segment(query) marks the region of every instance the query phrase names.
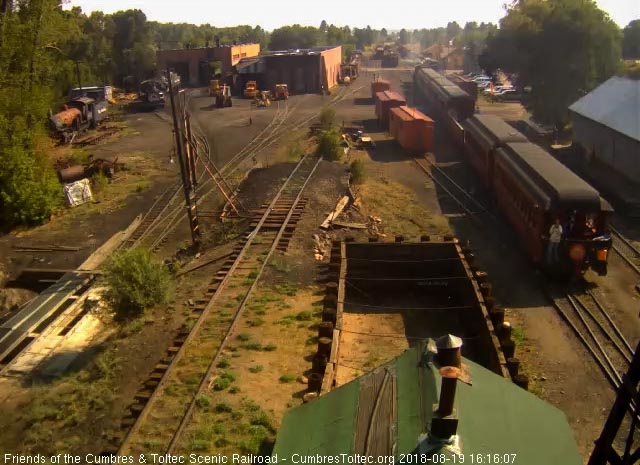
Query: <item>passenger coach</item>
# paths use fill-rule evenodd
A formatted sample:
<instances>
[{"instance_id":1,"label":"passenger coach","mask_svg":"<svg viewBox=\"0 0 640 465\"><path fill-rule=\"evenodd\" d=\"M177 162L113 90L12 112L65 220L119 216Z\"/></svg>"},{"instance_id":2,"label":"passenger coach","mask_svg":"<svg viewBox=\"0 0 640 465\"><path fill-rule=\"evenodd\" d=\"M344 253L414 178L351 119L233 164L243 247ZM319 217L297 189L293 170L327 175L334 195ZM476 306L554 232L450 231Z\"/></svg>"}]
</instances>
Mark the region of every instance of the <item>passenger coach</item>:
<instances>
[{"instance_id":1,"label":"passenger coach","mask_svg":"<svg viewBox=\"0 0 640 465\"><path fill-rule=\"evenodd\" d=\"M517 233L534 263L555 269L573 271L580 275L590 268L602 275L607 274L607 261L612 242L607 229L608 217L612 209L596 190L535 144L522 142L509 142L495 151L493 191L497 204ZM556 219L560 220L563 230L563 239L560 246L560 264L545 263L545 251L548 244L548 231Z\"/></svg>"}]
</instances>

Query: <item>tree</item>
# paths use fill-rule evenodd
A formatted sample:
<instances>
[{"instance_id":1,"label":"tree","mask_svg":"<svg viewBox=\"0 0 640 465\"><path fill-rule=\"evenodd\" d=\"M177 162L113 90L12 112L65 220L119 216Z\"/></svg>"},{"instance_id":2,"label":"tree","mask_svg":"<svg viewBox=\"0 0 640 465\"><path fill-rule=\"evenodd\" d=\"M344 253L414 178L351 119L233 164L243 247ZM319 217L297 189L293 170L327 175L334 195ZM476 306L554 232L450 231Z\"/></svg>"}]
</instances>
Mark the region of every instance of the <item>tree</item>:
<instances>
[{"instance_id":1,"label":"tree","mask_svg":"<svg viewBox=\"0 0 640 465\"><path fill-rule=\"evenodd\" d=\"M462 29L458 23L454 21L448 23L446 29L446 34L447 40L452 40L458 36L462 31Z\"/></svg>"},{"instance_id":2,"label":"tree","mask_svg":"<svg viewBox=\"0 0 640 465\"><path fill-rule=\"evenodd\" d=\"M296 24L291 26L286 26L273 30L270 37L269 47L271 50L304 49L316 46L319 42L319 30L311 26L303 26Z\"/></svg>"},{"instance_id":3,"label":"tree","mask_svg":"<svg viewBox=\"0 0 640 465\"><path fill-rule=\"evenodd\" d=\"M324 20L323 19L320 25L319 30L319 31L323 33L327 31L328 27L328 25L326 21Z\"/></svg>"},{"instance_id":4,"label":"tree","mask_svg":"<svg viewBox=\"0 0 640 465\"><path fill-rule=\"evenodd\" d=\"M528 104L535 117L542 121L560 126L566 121L568 106L576 100L615 73L619 68L621 53L621 33L616 24L590 0L520 0L512 5L500 23L500 29L487 37L487 47L479 59L481 65L488 73L498 68L518 74L518 86L531 86L532 90Z\"/></svg>"},{"instance_id":5,"label":"tree","mask_svg":"<svg viewBox=\"0 0 640 465\"><path fill-rule=\"evenodd\" d=\"M408 43L410 39L409 34L406 29L404 29L404 28L400 30L399 35L399 40L400 44L404 45Z\"/></svg>"},{"instance_id":6,"label":"tree","mask_svg":"<svg viewBox=\"0 0 640 465\"><path fill-rule=\"evenodd\" d=\"M637 19L632 21L625 27L623 31L622 54L625 59L640 59L640 20Z\"/></svg>"}]
</instances>

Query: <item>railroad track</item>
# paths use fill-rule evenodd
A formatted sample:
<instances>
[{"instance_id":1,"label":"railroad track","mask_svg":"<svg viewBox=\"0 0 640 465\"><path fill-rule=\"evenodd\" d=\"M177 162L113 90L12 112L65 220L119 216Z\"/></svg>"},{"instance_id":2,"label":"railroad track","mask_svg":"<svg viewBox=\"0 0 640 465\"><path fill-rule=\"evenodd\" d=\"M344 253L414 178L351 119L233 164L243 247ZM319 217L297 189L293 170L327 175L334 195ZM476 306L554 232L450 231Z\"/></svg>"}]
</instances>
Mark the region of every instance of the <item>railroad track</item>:
<instances>
[{"instance_id":1,"label":"railroad track","mask_svg":"<svg viewBox=\"0 0 640 465\"><path fill-rule=\"evenodd\" d=\"M493 221L497 221L494 215L437 165L425 157L413 159L418 167L426 173L433 181L437 185L460 207L463 213L467 214L472 220L478 223L482 223L483 217L487 217Z\"/></svg>"},{"instance_id":2,"label":"railroad track","mask_svg":"<svg viewBox=\"0 0 640 465\"><path fill-rule=\"evenodd\" d=\"M232 335L237 324L243 316L245 306L252 294L262 273L274 252L286 246L287 240L300 216L305 203L302 195L307 184L313 175L320 161L317 157L307 156L300 161L269 204L257 213L253 223L254 228L244 238L244 242L235 248L233 256L227 260L210 285L203 299L195 301L194 313L195 322L191 330L185 327L167 350L166 357L155 366L130 408L130 415L122 421L122 429L126 432L119 449L120 454L162 453L175 450L181 446L181 438L191 428L198 395L210 389L219 356ZM220 320L220 313L224 310L230 318Z\"/></svg>"},{"instance_id":3,"label":"railroad track","mask_svg":"<svg viewBox=\"0 0 640 465\"><path fill-rule=\"evenodd\" d=\"M197 122L192 118L192 126L196 135L194 145L198 153L198 163L208 163L209 170L219 172L222 176L217 177L218 181L234 174L247 160L278 142L284 134L300 129L318 116L317 114L302 117L295 121L285 124L295 113L300 102L296 103L290 107L288 101L277 101L278 108L271 122L264 128L246 145L239 151L221 168L215 168L211 159L211 149ZM181 198L182 187L180 181L162 194L144 217L140 226L133 234L134 240L127 241L126 247L131 247L143 245L155 250L165 243L177 226L185 221L186 213ZM207 174L207 169L203 169L198 175L198 205L217 190L214 180ZM330 99L327 105L331 106L343 101L366 86L360 86L351 91L343 88ZM227 183L226 187L230 193L235 192L238 186L229 186Z\"/></svg>"},{"instance_id":4,"label":"railroad track","mask_svg":"<svg viewBox=\"0 0 640 465\"><path fill-rule=\"evenodd\" d=\"M166 240L168 236L184 218L184 207L182 203L182 186L179 180L159 196L142 220L140 225L133 234L131 239L126 242L124 247L129 248L141 245L156 249ZM215 171L223 175L218 177L218 182L222 179L256 151L260 149L264 138L270 136L282 123L285 114L288 110L279 106L271 122L230 160L219 171L215 167ZM198 165L206 165L210 170L214 168L209 144L206 138L200 132L196 121L192 120L195 136L194 147L198 152ZM200 195L200 201L216 189L210 185L215 183L207 174L207 169L201 169L198 175L198 189L208 188L205 194Z\"/></svg>"},{"instance_id":5,"label":"railroad track","mask_svg":"<svg viewBox=\"0 0 640 465\"><path fill-rule=\"evenodd\" d=\"M608 311L595 294L591 290L563 291L547 289L547 293L556 309L585 347L614 390L618 389L622 382L622 375L627 372L630 363L633 356L633 349L611 317Z\"/></svg>"},{"instance_id":6,"label":"railroad track","mask_svg":"<svg viewBox=\"0 0 640 465\"><path fill-rule=\"evenodd\" d=\"M616 229L610 224L610 229L614 238L613 245L613 250L640 276L640 250L634 245Z\"/></svg>"},{"instance_id":7,"label":"railroad track","mask_svg":"<svg viewBox=\"0 0 640 465\"><path fill-rule=\"evenodd\" d=\"M298 102L290 109L287 101L278 101L278 111L269 125L226 164L220 170L224 177L232 175L240 168L245 161L278 142L284 134L300 129L319 116L318 115L304 116L296 121L285 124L292 116L300 103ZM154 240L151 244L152 249L157 250L159 246L165 242L178 225L185 221L186 215L183 208L178 205L169 212L164 219L162 229L154 235ZM203 182L199 184L198 204L217 190L212 179L208 178ZM361 86L353 90L348 91L344 88L332 98L327 105L332 106L344 100L349 96L354 94L366 86ZM201 142L205 148L205 156L210 159L210 152L208 142ZM230 190L235 193L239 186L234 186ZM200 139L206 139L200 135Z\"/></svg>"}]
</instances>

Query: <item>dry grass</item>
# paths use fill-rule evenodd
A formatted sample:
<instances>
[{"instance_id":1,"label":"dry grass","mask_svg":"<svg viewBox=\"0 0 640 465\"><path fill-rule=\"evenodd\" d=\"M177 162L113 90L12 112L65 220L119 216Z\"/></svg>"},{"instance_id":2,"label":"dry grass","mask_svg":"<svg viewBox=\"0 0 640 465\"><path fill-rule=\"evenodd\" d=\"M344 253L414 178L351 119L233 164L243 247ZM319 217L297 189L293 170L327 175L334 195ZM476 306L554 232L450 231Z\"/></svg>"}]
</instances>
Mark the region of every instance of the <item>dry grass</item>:
<instances>
[{"instance_id":1,"label":"dry grass","mask_svg":"<svg viewBox=\"0 0 640 465\"><path fill-rule=\"evenodd\" d=\"M444 235L450 233L448 220L443 216L434 214L425 209L413 191L402 185L380 176L370 176L363 185L360 191L363 203L369 215L380 217L382 221L381 225L386 235L404 235L410 237L416 237L422 234Z\"/></svg>"},{"instance_id":2,"label":"dry grass","mask_svg":"<svg viewBox=\"0 0 640 465\"><path fill-rule=\"evenodd\" d=\"M293 295L280 292L274 287L259 288L249 303L236 331L236 336L224 356L230 366L217 370L214 376L223 377L231 370L235 378L225 389L210 391L204 394L209 400L201 401L181 445L181 452L216 453L226 454L237 453L256 453L269 447L275 438L276 429L287 409L301 402L300 398L306 386L296 382L297 377L310 368L310 363L304 359L316 349L306 343L316 334L316 324L320 316L312 303L319 298L313 295L314 289L299 290ZM264 323L258 327L252 324L258 314ZM274 348L272 350L252 350L257 345ZM290 325L281 325L281 321L291 321Z\"/></svg>"}]
</instances>

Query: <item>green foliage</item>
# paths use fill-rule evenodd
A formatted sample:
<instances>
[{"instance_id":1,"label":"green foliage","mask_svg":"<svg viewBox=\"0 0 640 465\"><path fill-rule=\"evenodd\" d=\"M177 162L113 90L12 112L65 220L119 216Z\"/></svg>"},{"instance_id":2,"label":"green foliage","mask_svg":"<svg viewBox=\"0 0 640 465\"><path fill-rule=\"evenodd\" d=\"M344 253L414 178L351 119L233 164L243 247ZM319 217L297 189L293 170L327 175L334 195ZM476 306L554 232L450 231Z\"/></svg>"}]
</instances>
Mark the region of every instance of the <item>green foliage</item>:
<instances>
[{"instance_id":1,"label":"green foliage","mask_svg":"<svg viewBox=\"0 0 640 465\"><path fill-rule=\"evenodd\" d=\"M0 224L6 229L19 225L31 225L41 223L49 219L52 213L62 205L62 188L57 179L51 163L40 153L15 143L12 139L5 144L2 136L7 134L4 118L0 115ZM21 136L29 137L26 131Z\"/></svg>"},{"instance_id":2,"label":"green foliage","mask_svg":"<svg viewBox=\"0 0 640 465\"><path fill-rule=\"evenodd\" d=\"M518 74L518 87L532 86L529 104L534 116L541 121L561 126L567 119L567 107L580 97L614 74L618 70L621 54L621 34L618 27L594 2L578 0L558 0L546 2L539 0L521 0L510 7L502 20L500 30L487 38L487 48L480 57L480 65L487 71L492 72L498 68Z\"/></svg>"},{"instance_id":3,"label":"green foliage","mask_svg":"<svg viewBox=\"0 0 640 465\"><path fill-rule=\"evenodd\" d=\"M308 311L302 311L295 315L295 319L299 321L310 321L313 317L313 316L312 312Z\"/></svg>"},{"instance_id":4,"label":"green foliage","mask_svg":"<svg viewBox=\"0 0 640 465\"><path fill-rule=\"evenodd\" d=\"M334 130L326 130L328 131L323 131L319 134L318 139L317 154L330 161L339 161L342 157L342 150L340 136L338 132Z\"/></svg>"},{"instance_id":5,"label":"green foliage","mask_svg":"<svg viewBox=\"0 0 640 465\"><path fill-rule=\"evenodd\" d=\"M322 107L319 117L320 123L323 128L328 130L332 128L334 124L335 116L335 109L328 106Z\"/></svg>"},{"instance_id":6,"label":"green foliage","mask_svg":"<svg viewBox=\"0 0 640 465\"><path fill-rule=\"evenodd\" d=\"M640 79L640 64L633 61L626 61L623 66L622 75L632 79Z\"/></svg>"},{"instance_id":7,"label":"green foliage","mask_svg":"<svg viewBox=\"0 0 640 465\"><path fill-rule=\"evenodd\" d=\"M296 377L295 375L289 374L288 373L280 376L279 381L284 384L288 384L293 382L294 380L295 382Z\"/></svg>"},{"instance_id":8,"label":"green foliage","mask_svg":"<svg viewBox=\"0 0 640 465\"><path fill-rule=\"evenodd\" d=\"M249 370L252 373L258 373L263 371L263 366L261 365L255 365L257 366L250 367Z\"/></svg>"},{"instance_id":9,"label":"green foliage","mask_svg":"<svg viewBox=\"0 0 640 465\"><path fill-rule=\"evenodd\" d=\"M366 171L365 162L362 160L355 160L350 164L351 182L355 184L359 184L363 183L366 177Z\"/></svg>"},{"instance_id":10,"label":"green foliage","mask_svg":"<svg viewBox=\"0 0 640 465\"><path fill-rule=\"evenodd\" d=\"M319 30L311 26L303 26L296 24L290 26L286 26L273 30L270 36L269 43L270 50L303 49L314 47L320 43L320 35Z\"/></svg>"},{"instance_id":11,"label":"green foliage","mask_svg":"<svg viewBox=\"0 0 640 465\"><path fill-rule=\"evenodd\" d=\"M112 302L118 316L125 318L138 313L145 308L155 305L166 303L172 294L174 284L172 274L154 257L150 251L142 248L136 248L115 253L106 264L104 272L104 278L108 287L107 296Z\"/></svg>"},{"instance_id":12,"label":"green foliage","mask_svg":"<svg viewBox=\"0 0 640 465\"><path fill-rule=\"evenodd\" d=\"M220 402L222 403L218 403L215 407L215 411L218 413L229 413L233 412L233 410L232 406L225 402Z\"/></svg>"},{"instance_id":13,"label":"green foliage","mask_svg":"<svg viewBox=\"0 0 640 465\"><path fill-rule=\"evenodd\" d=\"M622 54L625 59L640 59L640 19L637 19L630 22L623 30L622 50Z\"/></svg>"},{"instance_id":14,"label":"green foliage","mask_svg":"<svg viewBox=\"0 0 640 465\"><path fill-rule=\"evenodd\" d=\"M224 372L220 374L214 383L213 388L216 391L221 391L226 389L230 387L235 380L235 376L232 372L228 371L224 371Z\"/></svg>"},{"instance_id":15,"label":"green foliage","mask_svg":"<svg viewBox=\"0 0 640 465\"><path fill-rule=\"evenodd\" d=\"M230 362L226 359L221 359L217 364L216 366L219 368L226 368L230 367Z\"/></svg>"}]
</instances>

